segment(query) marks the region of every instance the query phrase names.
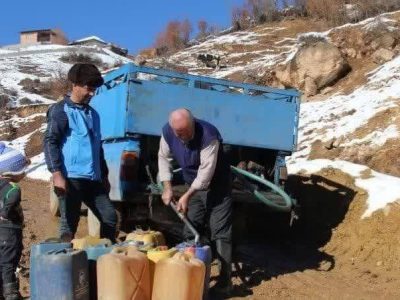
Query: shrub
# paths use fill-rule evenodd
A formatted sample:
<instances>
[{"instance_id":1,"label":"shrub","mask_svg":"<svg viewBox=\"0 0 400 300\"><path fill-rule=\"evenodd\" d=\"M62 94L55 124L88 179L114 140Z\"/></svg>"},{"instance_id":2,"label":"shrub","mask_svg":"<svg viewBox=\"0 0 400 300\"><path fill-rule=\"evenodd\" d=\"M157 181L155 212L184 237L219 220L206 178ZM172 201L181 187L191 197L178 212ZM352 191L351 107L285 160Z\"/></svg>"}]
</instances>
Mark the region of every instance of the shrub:
<instances>
[{"instance_id":1,"label":"shrub","mask_svg":"<svg viewBox=\"0 0 400 300\"><path fill-rule=\"evenodd\" d=\"M87 63L96 65L98 67L102 67L104 64L102 60L98 57L94 55L90 55L82 53L75 52L71 52L67 54L60 57L60 60L65 63L69 63L73 64L78 63Z\"/></svg>"},{"instance_id":2,"label":"shrub","mask_svg":"<svg viewBox=\"0 0 400 300\"><path fill-rule=\"evenodd\" d=\"M207 33L208 27L208 23L204 20L200 20L197 25L198 29L198 33L197 38L200 39L204 38L208 35Z\"/></svg>"},{"instance_id":3,"label":"shrub","mask_svg":"<svg viewBox=\"0 0 400 300\"><path fill-rule=\"evenodd\" d=\"M232 10L232 25L235 31L236 30L242 30L246 29L250 27L251 23L250 13L247 8L243 7L237 7Z\"/></svg>"},{"instance_id":4,"label":"shrub","mask_svg":"<svg viewBox=\"0 0 400 300\"><path fill-rule=\"evenodd\" d=\"M39 79L35 79L33 80L30 78L25 78L20 81L19 84L20 85L22 86L24 91L31 93L38 93L38 88L40 84L40 80Z\"/></svg>"},{"instance_id":5,"label":"shrub","mask_svg":"<svg viewBox=\"0 0 400 300\"><path fill-rule=\"evenodd\" d=\"M340 25L349 22L354 22L363 19L375 16L382 13L392 11L400 8L400 0L382 0L378 1L374 0L332 0L328 1L314 0L297 0L303 2L305 8L309 16L323 19L332 25Z\"/></svg>"},{"instance_id":6,"label":"shrub","mask_svg":"<svg viewBox=\"0 0 400 300\"><path fill-rule=\"evenodd\" d=\"M27 105L35 103L30 99L28 97L24 97L20 99L19 100L19 104L22 105Z\"/></svg>"},{"instance_id":7,"label":"shrub","mask_svg":"<svg viewBox=\"0 0 400 300\"><path fill-rule=\"evenodd\" d=\"M67 77L67 74L60 70L57 70L53 75L51 79L47 81L42 83L41 86L40 90L43 95L49 98L57 100L61 98L70 91L70 90L72 86Z\"/></svg>"},{"instance_id":8,"label":"shrub","mask_svg":"<svg viewBox=\"0 0 400 300\"><path fill-rule=\"evenodd\" d=\"M5 92L9 94L9 95L13 97L17 97L19 93L17 92L19 91L13 88L9 89L5 89Z\"/></svg>"},{"instance_id":9,"label":"shrub","mask_svg":"<svg viewBox=\"0 0 400 300\"><path fill-rule=\"evenodd\" d=\"M0 94L0 109L6 108L9 101L9 96L5 94Z\"/></svg>"},{"instance_id":10,"label":"shrub","mask_svg":"<svg viewBox=\"0 0 400 300\"><path fill-rule=\"evenodd\" d=\"M247 0L245 4L241 7L234 8L232 12L232 24L235 30L240 30L245 29L255 24L277 21L287 16L294 17L300 17L307 16L324 20L330 25L335 26L350 22L356 22L366 18L372 17L382 13L400 9L400 0L331 0L327 1L319 0Z\"/></svg>"},{"instance_id":11,"label":"shrub","mask_svg":"<svg viewBox=\"0 0 400 300\"><path fill-rule=\"evenodd\" d=\"M302 45L303 46L311 45L320 42L327 42L327 41L326 37L320 34L311 32L311 33L302 34L298 36L298 44Z\"/></svg>"},{"instance_id":12,"label":"shrub","mask_svg":"<svg viewBox=\"0 0 400 300\"><path fill-rule=\"evenodd\" d=\"M66 94L70 90L71 86L70 82L68 81L67 76L63 71L59 70L54 73L53 74L52 78L47 81L41 81L38 79L33 80L29 78L24 78L26 79L21 80L19 84L23 86L23 90L32 93L40 95L47 98L54 99L58 99Z\"/></svg>"}]
</instances>

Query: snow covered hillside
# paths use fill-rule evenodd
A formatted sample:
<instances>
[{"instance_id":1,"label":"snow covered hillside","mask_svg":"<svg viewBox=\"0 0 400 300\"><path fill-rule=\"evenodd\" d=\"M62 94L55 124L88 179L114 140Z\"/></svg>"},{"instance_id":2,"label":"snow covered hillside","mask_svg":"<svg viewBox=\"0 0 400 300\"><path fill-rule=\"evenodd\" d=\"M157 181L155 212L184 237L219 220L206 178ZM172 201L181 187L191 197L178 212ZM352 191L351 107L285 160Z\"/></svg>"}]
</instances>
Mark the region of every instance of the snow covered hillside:
<instances>
[{"instance_id":1,"label":"snow covered hillside","mask_svg":"<svg viewBox=\"0 0 400 300\"><path fill-rule=\"evenodd\" d=\"M347 76L315 97L303 97L301 107L298 141L298 151L287 160L289 172L293 174L309 174L316 173L326 168L338 169L354 177L356 186L368 192L367 205L363 217L369 216L374 212L400 200L399 180L400 172L397 149L392 155L388 154L400 141L399 129L400 121L398 114L400 107L400 85L398 81L400 70L399 46L393 45L394 58L384 63L373 62L368 48L355 45L362 33L367 37L378 35L385 36L386 32L396 35L400 32L399 20L400 16L399 12L388 13L353 24L348 24L334 28L324 28L320 32L306 31L307 27L299 21L272 27L258 26L250 32L236 32L221 36L210 38L205 42L191 47L168 58L168 63L185 67L191 73L235 80L269 84L275 82L270 80L269 75L278 66L289 62L297 52L302 41L310 38L327 40L337 45L347 58L352 70ZM198 57L199 53L209 54L220 59L219 67L207 66ZM162 60L156 59L148 63L158 66L162 64ZM372 50L380 50L380 45Z\"/></svg>"},{"instance_id":2,"label":"snow covered hillside","mask_svg":"<svg viewBox=\"0 0 400 300\"><path fill-rule=\"evenodd\" d=\"M45 83L57 76L65 76L73 62L64 62L74 53L96 60L101 66L102 71L131 61L127 58L119 55L107 49L102 49L94 47L78 46L36 45L26 47L7 49L0 49L0 96L7 101L7 106L10 110L3 109L4 113L0 118L0 135L4 139L6 131L15 131L16 134L9 138L9 144L26 151L28 145L34 143L36 148L32 153L36 154L30 158L32 162L28 170L28 176L32 178L46 180L50 179L50 174L45 167L43 154L40 148L40 140L45 128L45 113L47 106L53 103L58 99L51 99L36 92L32 92L24 88L23 81L29 79L33 82Z\"/></svg>"}]
</instances>

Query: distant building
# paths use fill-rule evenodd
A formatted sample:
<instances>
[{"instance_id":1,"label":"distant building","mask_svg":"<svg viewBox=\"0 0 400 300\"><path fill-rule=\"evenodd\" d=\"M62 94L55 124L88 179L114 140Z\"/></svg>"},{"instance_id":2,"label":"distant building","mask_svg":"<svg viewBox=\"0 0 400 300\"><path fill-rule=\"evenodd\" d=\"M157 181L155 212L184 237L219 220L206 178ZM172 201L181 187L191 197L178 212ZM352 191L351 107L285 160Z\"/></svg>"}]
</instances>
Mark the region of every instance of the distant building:
<instances>
[{"instance_id":1,"label":"distant building","mask_svg":"<svg viewBox=\"0 0 400 300\"><path fill-rule=\"evenodd\" d=\"M114 44L105 42L105 41L100 38L96 36L91 36L74 41L68 44L70 45L93 46L95 46L108 49L120 55L125 56L128 54L128 50L126 48L122 48Z\"/></svg>"},{"instance_id":2,"label":"distant building","mask_svg":"<svg viewBox=\"0 0 400 300\"><path fill-rule=\"evenodd\" d=\"M22 31L20 33L20 45L41 44L52 44L67 45L68 41L64 34L61 30L57 29L42 29L38 30L34 30Z\"/></svg>"},{"instance_id":3,"label":"distant building","mask_svg":"<svg viewBox=\"0 0 400 300\"><path fill-rule=\"evenodd\" d=\"M103 40L100 38L96 36L91 36L84 38L70 42L69 44L72 45L77 45L92 46L96 46L103 47L107 46L107 43Z\"/></svg>"}]
</instances>

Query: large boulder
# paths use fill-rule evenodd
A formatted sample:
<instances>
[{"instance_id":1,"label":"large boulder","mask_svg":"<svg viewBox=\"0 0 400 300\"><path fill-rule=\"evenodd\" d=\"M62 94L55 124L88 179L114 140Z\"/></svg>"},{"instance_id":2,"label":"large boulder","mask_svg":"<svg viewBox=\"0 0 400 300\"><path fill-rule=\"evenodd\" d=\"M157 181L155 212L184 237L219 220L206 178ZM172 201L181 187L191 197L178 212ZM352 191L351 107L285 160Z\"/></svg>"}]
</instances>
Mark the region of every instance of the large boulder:
<instances>
[{"instance_id":1,"label":"large boulder","mask_svg":"<svg viewBox=\"0 0 400 300\"><path fill-rule=\"evenodd\" d=\"M325 41L316 41L315 43L307 44L301 46L295 56L285 65L277 67L276 76L281 83L287 87L295 87L303 91L308 96L314 95L322 88L332 84L347 74L350 68L348 63L338 48L334 45Z\"/></svg>"}]
</instances>

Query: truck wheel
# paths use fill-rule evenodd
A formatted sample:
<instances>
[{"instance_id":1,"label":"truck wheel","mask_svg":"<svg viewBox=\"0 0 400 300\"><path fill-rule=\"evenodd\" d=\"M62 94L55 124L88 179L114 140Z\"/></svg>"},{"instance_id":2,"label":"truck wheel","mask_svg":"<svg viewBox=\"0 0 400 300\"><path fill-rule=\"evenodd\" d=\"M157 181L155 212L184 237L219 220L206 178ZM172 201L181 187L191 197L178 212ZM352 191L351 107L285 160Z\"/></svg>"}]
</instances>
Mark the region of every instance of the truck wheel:
<instances>
[{"instance_id":1,"label":"truck wheel","mask_svg":"<svg viewBox=\"0 0 400 300\"><path fill-rule=\"evenodd\" d=\"M60 217L59 204L58 198L54 191L53 185L51 182L50 187L49 202L50 214L55 217Z\"/></svg>"}]
</instances>

